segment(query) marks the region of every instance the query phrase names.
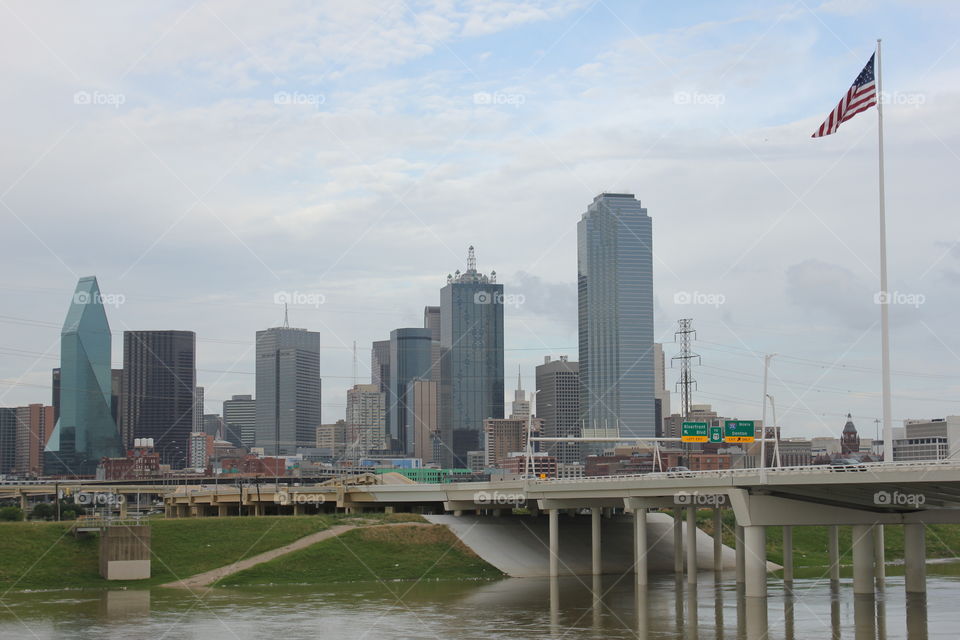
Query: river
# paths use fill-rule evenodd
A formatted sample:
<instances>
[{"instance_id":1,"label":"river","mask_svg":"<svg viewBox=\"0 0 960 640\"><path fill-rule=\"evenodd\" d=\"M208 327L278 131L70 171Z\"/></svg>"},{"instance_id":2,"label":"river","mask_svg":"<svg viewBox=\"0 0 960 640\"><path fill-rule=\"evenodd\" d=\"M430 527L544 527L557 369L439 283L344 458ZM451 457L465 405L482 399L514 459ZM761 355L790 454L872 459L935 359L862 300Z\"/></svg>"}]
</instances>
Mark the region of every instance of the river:
<instances>
[{"instance_id":1,"label":"river","mask_svg":"<svg viewBox=\"0 0 960 640\"><path fill-rule=\"evenodd\" d=\"M108 591L67 591L5 594L0 601L0 638L120 640L139 639L263 640L313 638L361 639L417 638L645 638L670 640L763 638L791 640L935 638L960 638L960 577L929 576L927 602L905 601L902 577L889 577L886 592L875 599L854 598L849 580L844 580L835 592L827 581L796 580L791 594L772 578L766 612L738 595L736 584L728 579L718 582L706 571L694 589L667 576L658 577L639 595L628 577L605 576L598 583L588 578L536 579L508 579L492 582L421 582L357 583L323 586L216 589L198 593L167 589Z\"/></svg>"}]
</instances>

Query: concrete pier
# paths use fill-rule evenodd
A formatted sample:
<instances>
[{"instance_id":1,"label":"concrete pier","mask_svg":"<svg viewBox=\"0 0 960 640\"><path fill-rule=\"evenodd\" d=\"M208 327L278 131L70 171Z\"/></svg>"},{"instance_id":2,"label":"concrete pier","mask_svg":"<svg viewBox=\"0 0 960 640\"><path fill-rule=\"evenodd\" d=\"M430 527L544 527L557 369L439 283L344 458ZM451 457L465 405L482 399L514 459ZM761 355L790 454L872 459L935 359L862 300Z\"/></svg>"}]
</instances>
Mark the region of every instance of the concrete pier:
<instances>
[{"instance_id":1,"label":"concrete pier","mask_svg":"<svg viewBox=\"0 0 960 640\"><path fill-rule=\"evenodd\" d=\"M550 558L549 577L554 578L559 577L559 528L558 509L548 509L549 527L549 548Z\"/></svg>"},{"instance_id":2,"label":"concrete pier","mask_svg":"<svg viewBox=\"0 0 960 640\"><path fill-rule=\"evenodd\" d=\"M875 591L874 564L874 542L872 526L859 524L852 527L852 543L854 583L854 594L859 595L873 595Z\"/></svg>"},{"instance_id":3,"label":"concrete pier","mask_svg":"<svg viewBox=\"0 0 960 640\"><path fill-rule=\"evenodd\" d=\"M830 564L829 569L830 581L834 583L839 583L840 573L839 533L839 529L837 525L832 525L827 528L828 534L828 556Z\"/></svg>"},{"instance_id":4,"label":"concrete pier","mask_svg":"<svg viewBox=\"0 0 960 640\"><path fill-rule=\"evenodd\" d=\"M875 584L877 590L882 592L885 588L885 555L884 524L876 524L873 528L874 562Z\"/></svg>"},{"instance_id":5,"label":"concrete pier","mask_svg":"<svg viewBox=\"0 0 960 640\"><path fill-rule=\"evenodd\" d=\"M926 594L926 572L925 563L926 559L925 544L925 524L905 524L904 530L905 587L907 594Z\"/></svg>"},{"instance_id":6,"label":"concrete pier","mask_svg":"<svg viewBox=\"0 0 960 640\"><path fill-rule=\"evenodd\" d=\"M684 570L683 540L683 511L679 508L675 508L673 515L674 520L673 523L674 556L674 572L678 575L682 575Z\"/></svg>"},{"instance_id":7,"label":"concrete pier","mask_svg":"<svg viewBox=\"0 0 960 640\"><path fill-rule=\"evenodd\" d=\"M735 526L735 539L736 561L736 582L742 585L745 581L745 560L744 537L744 529L739 524Z\"/></svg>"},{"instance_id":8,"label":"concrete pier","mask_svg":"<svg viewBox=\"0 0 960 640\"><path fill-rule=\"evenodd\" d=\"M766 527L755 525L743 527L744 568L745 576L746 596L763 598L767 597L767 587L766 576L767 572L766 551Z\"/></svg>"},{"instance_id":9,"label":"concrete pier","mask_svg":"<svg viewBox=\"0 0 960 640\"><path fill-rule=\"evenodd\" d=\"M788 525L783 527L782 532L783 573L783 581L789 585L792 584L794 576L793 547L793 527Z\"/></svg>"},{"instance_id":10,"label":"concrete pier","mask_svg":"<svg viewBox=\"0 0 960 640\"><path fill-rule=\"evenodd\" d=\"M601 536L601 518L602 516L600 507L593 507L591 510L591 533L592 555L592 572L595 577L602 574Z\"/></svg>"},{"instance_id":11,"label":"concrete pier","mask_svg":"<svg viewBox=\"0 0 960 640\"><path fill-rule=\"evenodd\" d=\"M722 510L716 507L713 511L713 568L716 573L720 573L723 567L722 554L723 545L722 542Z\"/></svg>"},{"instance_id":12,"label":"concrete pier","mask_svg":"<svg viewBox=\"0 0 960 640\"><path fill-rule=\"evenodd\" d=\"M696 521L697 509L693 504L686 507L687 525L685 546L686 554L686 566L688 583L693 584L697 584L697 542L696 538L697 532L697 526Z\"/></svg>"},{"instance_id":13,"label":"concrete pier","mask_svg":"<svg viewBox=\"0 0 960 640\"><path fill-rule=\"evenodd\" d=\"M634 543L635 563L636 585L645 587L648 582L649 565L648 560L647 519L647 508L636 508L633 515L634 521Z\"/></svg>"}]
</instances>

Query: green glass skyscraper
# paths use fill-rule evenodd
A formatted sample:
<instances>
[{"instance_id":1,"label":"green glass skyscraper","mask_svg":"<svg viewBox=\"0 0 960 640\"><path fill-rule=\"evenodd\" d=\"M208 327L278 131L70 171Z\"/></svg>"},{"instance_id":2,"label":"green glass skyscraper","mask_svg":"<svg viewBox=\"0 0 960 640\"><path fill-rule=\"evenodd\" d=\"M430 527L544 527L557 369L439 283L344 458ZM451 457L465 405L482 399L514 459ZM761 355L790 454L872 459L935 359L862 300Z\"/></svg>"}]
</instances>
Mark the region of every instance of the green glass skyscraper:
<instances>
[{"instance_id":1,"label":"green glass skyscraper","mask_svg":"<svg viewBox=\"0 0 960 640\"><path fill-rule=\"evenodd\" d=\"M58 420L45 450L45 473L59 475L94 475L102 457L115 457L121 455L122 449L119 431L111 412L111 334L96 277L90 276L79 279L61 334L60 409Z\"/></svg>"}]
</instances>

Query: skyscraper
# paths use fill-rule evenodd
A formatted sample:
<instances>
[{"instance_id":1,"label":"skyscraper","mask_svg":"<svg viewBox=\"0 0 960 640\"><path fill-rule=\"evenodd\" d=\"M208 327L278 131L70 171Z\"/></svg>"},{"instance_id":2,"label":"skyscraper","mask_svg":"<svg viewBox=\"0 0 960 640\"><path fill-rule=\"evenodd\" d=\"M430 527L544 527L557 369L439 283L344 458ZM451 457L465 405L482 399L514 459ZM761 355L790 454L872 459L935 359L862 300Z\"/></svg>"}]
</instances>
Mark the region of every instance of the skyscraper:
<instances>
[{"instance_id":1,"label":"skyscraper","mask_svg":"<svg viewBox=\"0 0 960 640\"><path fill-rule=\"evenodd\" d=\"M0 474L8 474L13 472L16 464L17 409L12 407L0 407Z\"/></svg>"},{"instance_id":2,"label":"skyscraper","mask_svg":"<svg viewBox=\"0 0 960 640\"><path fill-rule=\"evenodd\" d=\"M459 270L447 277L447 284L441 290L441 433L445 466L467 467L467 452L482 449L483 421L488 418L504 418L503 286L496 283L496 272L491 272L489 277L477 271L473 246L469 248L467 270L461 274Z\"/></svg>"},{"instance_id":3,"label":"skyscraper","mask_svg":"<svg viewBox=\"0 0 960 640\"><path fill-rule=\"evenodd\" d=\"M386 412L384 418L384 423L385 433L384 438L388 438L389 428L389 399L391 395L390 372L390 340L375 341L372 343L371 362L371 383L377 386L380 392L384 394L384 408Z\"/></svg>"},{"instance_id":4,"label":"skyscraper","mask_svg":"<svg viewBox=\"0 0 960 640\"><path fill-rule=\"evenodd\" d=\"M45 406L40 403L16 408L16 450L15 471L20 474L39 475L43 473L42 462L44 448L54 428L54 411L52 406Z\"/></svg>"},{"instance_id":5,"label":"skyscraper","mask_svg":"<svg viewBox=\"0 0 960 640\"><path fill-rule=\"evenodd\" d=\"M531 402L527 397L522 385L521 375L518 366L517 387L514 393L514 398L511 409L510 418L525 418L531 415Z\"/></svg>"},{"instance_id":6,"label":"skyscraper","mask_svg":"<svg viewBox=\"0 0 960 640\"><path fill-rule=\"evenodd\" d=\"M414 447L414 430L408 422L408 414L412 401L412 397L408 397L409 383L414 380L428 380L431 367L431 330L424 328L400 328L390 332L390 384L387 399L389 418L387 422L390 436L390 449L404 455L412 454Z\"/></svg>"},{"instance_id":7,"label":"skyscraper","mask_svg":"<svg viewBox=\"0 0 960 640\"><path fill-rule=\"evenodd\" d=\"M223 402L223 418L227 431L239 433L241 445L249 449L255 445L256 429L256 403L251 395L233 395L231 399Z\"/></svg>"},{"instance_id":8,"label":"skyscraper","mask_svg":"<svg viewBox=\"0 0 960 640\"><path fill-rule=\"evenodd\" d=\"M557 360L551 360L551 356L545 356L543 364L536 367L536 385L538 392L536 399L536 415L543 420L543 435L547 437L577 437L581 435L580 383L578 362L569 362L567 356L562 356ZM581 452L579 443L550 443L546 445L547 452L556 458L559 463L569 464L580 461Z\"/></svg>"},{"instance_id":9,"label":"skyscraper","mask_svg":"<svg viewBox=\"0 0 960 640\"><path fill-rule=\"evenodd\" d=\"M407 424L413 435L413 448L410 453L415 457L421 459L425 465L434 462L434 454L435 444L439 437L439 382L435 380L426 380L414 379L408 385L407 397L408 405L408 413Z\"/></svg>"},{"instance_id":10,"label":"skyscraper","mask_svg":"<svg viewBox=\"0 0 960 640\"><path fill-rule=\"evenodd\" d=\"M127 448L132 447L135 438L153 438L156 452L160 455L160 462L180 469L186 465L190 433L194 430L195 395L196 385L195 354L196 337L194 331L168 330L124 331L124 353L123 386L124 393L123 440Z\"/></svg>"},{"instance_id":11,"label":"skyscraper","mask_svg":"<svg viewBox=\"0 0 960 640\"><path fill-rule=\"evenodd\" d=\"M579 372L581 384L581 404L586 428L617 428L621 436L655 436L653 325L652 228L650 216L633 194L602 193L596 197L578 223Z\"/></svg>"},{"instance_id":12,"label":"skyscraper","mask_svg":"<svg viewBox=\"0 0 960 640\"><path fill-rule=\"evenodd\" d=\"M274 327L256 333L256 446L264 448L265 453L272 455L296 454L296 447L314 447L317 427L321 423L321 384L319 367L320 334L300 328Z\"/></svg>"},{"instance_id":13,"label":"skyscraper","mask_svg":"<svg viewBox=\"0 0 960 640\"><path fill-rule=\"evenodd\" d=\"M205 415L204 387L200 386L196 386L194 394L193 431L196 432L204 432L204 413Z\"/></svg>"},{"instance_id":14,"label":"skyscraper","mask_svg":"<svg viewBox=\"0 0 960 640\"><path fill-rule=\"evenodd\" d=\"M61 365L60 370L59 419L47 444L44 460L45 473L59 475L93 475L102 457L115 457L121 455L122 447L117 424L111 414L111 336L98 283L94 276L79 278L61 334Z\"/></svg>"},{"instance_id":15,"label":"skyscraper","mask_svg":"<svg viewBox=\"0 0 960 640\"><path fill-rule=\"evenodd\" d=\"M663 349L663 345L655 342L654 347L655 385L654 389L655 395L655 424L657 432L657 437L663 435L664 421L671 413L671 398L670 393L666 386L665 379L665 359Z\"/></svg>"},{"instance_id":16,"label":"skyscraper","mask_svg":"<svg viewBox=\"0 0 960 640\"><path fill-rule=\"evenodd\" d=\"M346 447L351 455L364 455L372 451L381 451L387 449L386 416L386 394L380 391L376 384L356 385L347 391L346 428Z\"/></svg>"},{"instance_id":17,"label":"skyscraper","mask_svg":"<svg viewBox=\"0 0 960 640\"><path fill-rule=\"evenodd\" d=\"M429 329L431 333L431 367L429 379L439 381L440 375L440 358L441 348L440 344L441 326L441 312L439 306L426 306L424 309L424 328Z\"/></svg>"}]
</instances>

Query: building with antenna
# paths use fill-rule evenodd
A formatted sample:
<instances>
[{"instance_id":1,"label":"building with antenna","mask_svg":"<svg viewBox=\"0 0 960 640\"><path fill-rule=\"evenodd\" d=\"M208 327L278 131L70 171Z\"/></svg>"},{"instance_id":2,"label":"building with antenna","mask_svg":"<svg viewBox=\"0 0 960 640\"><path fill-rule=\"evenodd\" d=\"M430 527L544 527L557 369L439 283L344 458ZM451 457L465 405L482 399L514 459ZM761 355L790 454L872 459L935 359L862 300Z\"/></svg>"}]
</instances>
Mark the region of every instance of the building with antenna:
<instances>
[{"instance_id":1,"label":"building with antenna","mask_svg":"<svg viewBox=\"0 0 960 640\"><path fill-rule=\"evenodd\" d=\"M511 419L518 419L525 418L531 415L531 402L528 398L522 386L522 381L519 364L518 366L517 387L514 393L514 398L512 405L510 416Z\"/></svg>"},{"instance_id":2,"label":"building with antenna","mask_svg":"<svg viewBox=\"0 0 960 640\"><path fill-rule=\"evenodd\" d=\"M652 251L652 222L646 211L632 193L603 193L595 197L578 223L578 299L580 402L586 429L617 429L620 436L654 436L656 432L654 393L654 335Z\"/></svg>"},{"instance_id":3,"label":"building with antenna","mask_svg":"<svg viewBox=\"0 0 960 640\"><path fill-rule=\"evenodd\" d=\"M503 285L497 283L495 270L488 275L478 272L474 246L469 246L466 271L448 275L446 284L441 290L440 316L441 320L440 394L442 462L446 467L467 467L467 452L483 450L483 423L488 418L501 419L504 415L504 344L503 321Z\"/></svg>"},{"instance_id":4,"label":"building with antenna","mask_svg":"<svg viewBox=\"0 0 960 640\"><path fill-rule=\"evenodd\" d=\"M388 421L390 441L389 448L396 453L407 455L414 451L414 426L411 422L413 403L412 389L409 384L416 380L429 380L432 365L431 358L432 341L430 328L399 328L390 332L390 381L387 399L389 417Z\"/></svg>"}]
</instances>

